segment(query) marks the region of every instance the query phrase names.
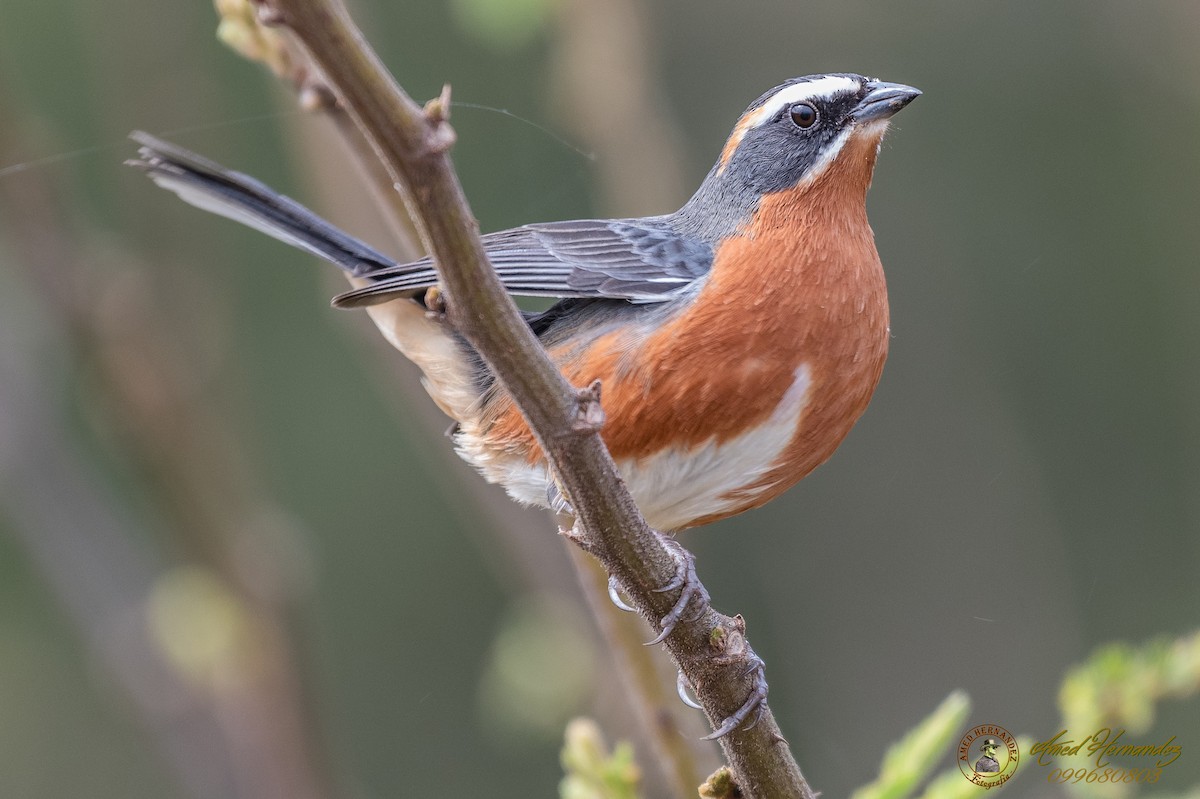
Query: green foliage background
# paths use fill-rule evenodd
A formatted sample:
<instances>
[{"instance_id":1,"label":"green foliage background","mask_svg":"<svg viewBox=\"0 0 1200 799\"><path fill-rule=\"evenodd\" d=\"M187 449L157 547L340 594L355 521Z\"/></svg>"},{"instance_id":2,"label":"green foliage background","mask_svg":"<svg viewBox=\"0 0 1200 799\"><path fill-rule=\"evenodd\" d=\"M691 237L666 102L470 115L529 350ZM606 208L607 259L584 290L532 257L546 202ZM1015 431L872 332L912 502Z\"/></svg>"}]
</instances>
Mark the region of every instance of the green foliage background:
<instances>
[{"instance_id":1,"label":"green foliage background","mask_svg":"<svg viewBox=\"0 0 1200 799\"><path fill-rule=\"evenodd\" d=\"M926 94L898 118L883 151L869 205L893 300L892 356L870 411L831 462L768 508L686 535L720 610L745 614L752 642L768 663L774 709L811 783L831 797L871 781L885 749L957 687L972 696L971 724L987 722L1046 739L1059 730L1058 687L1065 670L1103 642L1189 633L1200 618L1200 145L1200 6L1191 1L1065 0L1053 3L752 3L672 0L640 6L647 61L688 187L698 184L744 105L783 78L820 71L858 71L919 86ZM408 406L397 386L414 374L375 348L367 320L326 308L339 283L297 252L171 201L122 164L129 129L148 129L258 176L387 246L359 204L320 192L314 173L346 171L333 151L310 170L317 121L292 113L289 96L214 39L215 15L207 3L0 1L0 171L9 202L48 182L85 258L59 277L85 302L116 304L131 290L158 310L201 404L227 431L262 503L283 518L287 568L304 587L291 621L317 736L334 782L346 796L549 796L557 789L559 718L516 722L494 702L506 631L528 629L531 612L576 652L588 650L569 631L588 626L524 598L526 583L483 529L498 506L461 487L470 473L450 461L434 415ZM0 458L0 796L185 796L17 536L20 464ZM579 6L523 3L515 31L495 2L356 3L355 12L389 65L415 97L432 97L449 81L457 100L504 108L580 142L561 84L560 29ZM165 508L153 471L123 452L97 394L91 354L53 346L63 338L17 245L13 209L0 208L0 311L7 319L0 348L34 347L38 393L106 498L136 524L138 546L180 566L202 559ZM666 212L670 207L612 208L595 177L607 166L506 115L458 109L456 164L484 230L585 215ZM1195 699L1163 711L1147 738L1177 736L1185 750L1164 790L1200 783L1200 717ZM591 662L533 646L546 684ZM536 548L562 547L541 513L516 521ZM1034 797L1055 791L1035 768L1005 790ZM589 712L587 687L574 689L558 712ZM622 69L599 61L598 82Z\"/></svg>"}]
</instances>

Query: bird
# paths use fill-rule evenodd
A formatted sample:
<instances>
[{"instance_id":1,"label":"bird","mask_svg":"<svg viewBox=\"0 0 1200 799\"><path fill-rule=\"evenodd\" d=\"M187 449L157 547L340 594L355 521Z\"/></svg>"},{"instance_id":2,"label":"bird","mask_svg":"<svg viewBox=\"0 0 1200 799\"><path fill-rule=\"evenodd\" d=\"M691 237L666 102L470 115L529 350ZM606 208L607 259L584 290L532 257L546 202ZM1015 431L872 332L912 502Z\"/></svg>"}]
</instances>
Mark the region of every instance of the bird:
<instances>
[{"instance_id":1,"label":"bird","mask_svg":"<svg viewBox=\"0 0 1200 799\"><path fill-rule=\"evenodd\" d=\"M761 95L742 113L699 189L677 212L651 217L572 220L529 224L481 237L489 261L511 295L554 298L548 310L524 313L526 322L568 381L577 386L603 385L603 440L646 522L661 535L676 560L677 577L658 591L681 591L652 644L667 639L696 597L708 604L691 555L674 541L673 534L757 508L786 491L832 455L865 410L882 375L890 334L886 281L864 205L880 147L892 117L922 93L917 89L848 72L792 78ZM140 155L128 163L193 205L248 225L341 267L353 288L332 298L335 308L366 308L384 337L420 368L430 397L453 421L450 433L461 456L523 504L570 511L545 456L516 404L468 341L449 322L431 258L399 263L255 179L143 132L135 132ZM767 692L763 661L748 650L750 695L708 738L723 737L762 709ZM624 608L612 579L609 595Z\"/></svg>"},{"instance_id":2,"label":"bird","mask_svg":"<svg viewBox=\"0 0 1200 799\"><path fill-rule=\"evenodd\" d=\"M913 87L844 72L795 77L762 94L742 113L699 189L678 211L657 216L534 223L482 236L488 258L510 294L556 299L546 311L524 313L527 323L566 378L578 387L601 381L605 421L600 433L647 524L668 535L757 508L790 488L831 456L865 410L881 376L891 335L885 278L864 202L889 120L922 93ZM385 338L422 370L425 388L452 421L451 436L459 454L523 505L550 507L562 501L545 456L515 404L474 349L439 312L438 277L430 258L400 264L256 180L145 133L134 132L140 156L129 163L189 203L241 222L341 267L353 286L331 301L338 308L367 308Z\"/></svg>"}]
</instances>

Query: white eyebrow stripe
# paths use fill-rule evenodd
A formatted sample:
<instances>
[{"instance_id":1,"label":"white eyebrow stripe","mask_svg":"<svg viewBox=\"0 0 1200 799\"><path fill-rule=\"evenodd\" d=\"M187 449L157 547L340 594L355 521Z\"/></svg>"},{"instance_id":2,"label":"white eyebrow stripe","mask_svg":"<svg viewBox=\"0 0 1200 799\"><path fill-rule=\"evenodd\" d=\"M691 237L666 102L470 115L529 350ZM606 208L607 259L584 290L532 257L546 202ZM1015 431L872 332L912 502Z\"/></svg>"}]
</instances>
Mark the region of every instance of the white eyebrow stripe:
<instances>
[{"instance_id":1,"label":"white eyebrow stripe","mask_svg":"<svg viewBox=\"0 0 1200 799\"><path fill-rule=\"evenodd\" d=\"M767 100L754 113L754 128L771 120L779 110L798 102L817 99L829 99L841 92L857 92L860 88L857 80L842 76L826 76L814 80L786 86Z\"/></svg>"}]
</instances>

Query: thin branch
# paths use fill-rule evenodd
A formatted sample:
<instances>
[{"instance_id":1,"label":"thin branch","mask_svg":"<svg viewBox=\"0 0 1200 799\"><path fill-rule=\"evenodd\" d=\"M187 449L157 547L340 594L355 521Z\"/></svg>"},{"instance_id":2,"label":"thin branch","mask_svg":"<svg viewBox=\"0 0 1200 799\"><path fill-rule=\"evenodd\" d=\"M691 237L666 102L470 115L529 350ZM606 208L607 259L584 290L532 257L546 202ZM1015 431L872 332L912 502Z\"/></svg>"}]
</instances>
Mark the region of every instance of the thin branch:
<instances>
[{"instance_id":1,"label":"thin branch","mask_svg":"<svg viewBox=\"0 0 1200 799\"><path fill-rule=\"evenodd\" d=\"M403 194L428 251L434 255L446 300L449 319L479 352L524 413L576 514L575 536L621 584L643 616L655 623L671 612L677 596L654 590L671 583L676 573L675 559L664 539L649 528L635 506L597 432L599 416L598 393L593 386L581 391L570 386L547 357L489 265L474 220L447 154L456 137L448 121L447 92L421 109L394 81L339 3L332 0L258 0L261 20L289 28L305 46L329 86L369 140ZM744 636L744 621L719 614L706 604L696 616L687 616L664 642L695 690L710 719L720 722L741 708L751 689L746 666L756 659ZM748 796L812 796L766 704L757 723L732 730L720 742L743 790Z\"/></svg>"},{"instance_id":2,"label":"thin branch","mask_svg":"<svg viewBox=\"0 0 1200 799\"><path fill-rule=\"evenodd\" d=\"M625 714L641 727L631 734L652 757L643 760L647 787L660 778L679 799L692 796L703 775L715 768L720 754L715 742L702 740L701 719L674 700L675 674L653 649L644 646L645 629L640 620L630 618L608 601L607 577L600 565L564 538L562 550L546 546L543 538L528 535L529 515L479 480L468 479L457 491L466 490L474 509L455 503L450 508L464 518L483 512L490 524L475 532L488 533L488 540L498 540L507 555L502 566L495 558L487 559L507 582L513 574L531 590L555 593L560 600L588 606L614 666L600 671L597 695L622 696L620 704L605 703L594 708L601 715ZM260 26L252 7L242 0L218 0L221 38L247 58L262 63L296 91L300 107L326 117L357 168L358 186L346 172L313 162L323 183L333 180L350 182L340 194L339 207L345 212L346 201L372 204L381 211L396 243L393 252L401 262L415 260L422 255L416 230L400 194L366 138L322 80L293 36ZM449 451L436 446L430 453L438 459L452 459L433 473L442 481L462 481L465 465ZM417 385L390 368L371 372L377 379L386 376L395 384L388 387L416 400ZM395 351L380 338L371 337L372 355L393 363ZM428 431L438 424L429 414L440 414L433 406L419 402L406 408L426 417ZM620 38L623 28L637 26L637 18L626 14L620 26L608 26L608 39ZM652 105L643 101L638 108L642 117L648 116ZM323 140L320 144L306 144L314 153L329 144ZM369 186L369 196L359 197L362 182ZM654 152L661 159L668 150L660 145ZM630 117L623 127L633 128L638 122ZM367 313L388 312L373 305ZM656 179L644 185L662 186Z\"/></svg>"}]
</instances>

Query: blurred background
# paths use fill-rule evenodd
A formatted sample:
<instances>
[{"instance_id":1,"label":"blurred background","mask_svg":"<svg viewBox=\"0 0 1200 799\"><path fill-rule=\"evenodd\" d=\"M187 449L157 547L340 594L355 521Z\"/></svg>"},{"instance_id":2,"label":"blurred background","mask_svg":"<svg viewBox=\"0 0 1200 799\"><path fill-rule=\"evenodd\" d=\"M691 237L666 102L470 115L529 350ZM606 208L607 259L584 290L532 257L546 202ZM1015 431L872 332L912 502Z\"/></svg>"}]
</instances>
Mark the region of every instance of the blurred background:
<instances>
[{"instance_id":1,"label":"blurred background","mask_svg":"<svg viewBox=\"0 0 1200 799\"><path fill-rule=\"evenodd\" d=\"M126 167L128 130L144 128L265 180L389 251L392 239L326 120L297 112L291 92L217 41L208 3L0 1L0 797L554 796L563 723L574 714L596 714L612 739L637 735L549 518L515 508L455 459L413 369L381 342L364 314L330 310L326 299L345 285L334 271L265 237L182 205ZM352 11L401 83L419 100L453 84L459 173L484 231L549 219L670 212L700 183L744 106L786 77L849 70L916 85L926 94L893 123L868 202L892 297L893 352L871 408L833 460L771 506L685 535L719 610L746 615L751 642L768 663L772 707L812 785L836 797L873 778L884 749L957 687L972 695L970 720L1045 739L1059 731L1058 688L1064 672L1104 642L1189 634L1200 619L1200 5L1188 0L979 4L929 0L906 4L599 0L356 1ZM1140 740L1177 739L1184 751L1159 788L1179 792L1200 781L1200 702L1168 704ZM1015 796L1057 793L1037 770L1008 786ZM638 751L658 796L651 756Z\"/></svg>"}]
</instances>

